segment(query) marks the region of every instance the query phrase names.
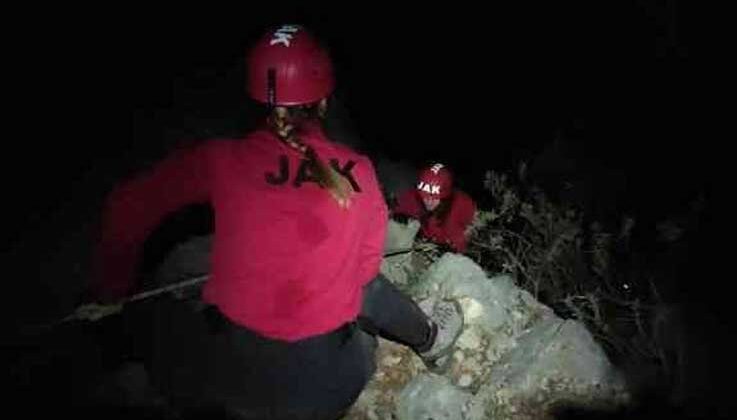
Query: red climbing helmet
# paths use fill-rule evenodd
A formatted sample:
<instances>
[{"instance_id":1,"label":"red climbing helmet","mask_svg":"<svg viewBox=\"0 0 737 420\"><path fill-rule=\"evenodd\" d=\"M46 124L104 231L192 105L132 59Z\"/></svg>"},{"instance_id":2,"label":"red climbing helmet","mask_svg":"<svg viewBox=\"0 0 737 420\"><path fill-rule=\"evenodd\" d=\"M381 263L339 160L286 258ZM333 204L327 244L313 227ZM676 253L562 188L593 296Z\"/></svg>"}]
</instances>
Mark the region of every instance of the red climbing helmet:
<instances>
[{"instance_id":1,"label":"red climbing helmet","mask_svg":"<svg viewBox=\"0 0 737 420\"><path fill-rule=\"evenodd\" d=\"M300 25L283 25L275 29L270 30L255 43L248 56L248 73L247 88L250 96L255 100L272 105L290 106L314 103L330 95L334 88L334 79L332 63L327 51L321 47L315 38Z\"/></svg>"},{"instance_id":2,"label":"red climbing helmet","mask_svg":"<svg viewBox=\"0 0 737 420\"><path fill-rule=\"evenodd\" d=\"M417 189L421 197L426 198L434 198L443 199L449 197L452 191L453 178L449 169L440 163L436 163L427 167L420 171Z\"/></svg>"}]
</instances>

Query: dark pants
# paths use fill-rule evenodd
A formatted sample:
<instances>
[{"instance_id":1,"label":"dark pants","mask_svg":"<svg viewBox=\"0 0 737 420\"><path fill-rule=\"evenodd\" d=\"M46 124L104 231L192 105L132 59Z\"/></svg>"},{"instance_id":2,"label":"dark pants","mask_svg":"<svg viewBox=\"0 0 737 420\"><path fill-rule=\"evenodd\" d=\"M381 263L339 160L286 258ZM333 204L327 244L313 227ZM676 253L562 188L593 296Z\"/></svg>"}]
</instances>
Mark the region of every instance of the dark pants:
<instances>
[{"instance_id":1,"label":"dark pants","mask_svg":"<svg viewBox=\"0 0 737 420\"><path fill-rule=\"evenodd\" d=\"M426 343L429 332L428 318L412 299L400 291L381 274L365 286L362 310L359 316L358 321L362 329L374 335L378 335L386 339L406 345L415 350L422 348Z\"/></svg>"},{"instance_id":2,"label":"dark pants","mask_svg":"<svg viewBox=\"0 0 737 420\"><path fill-rule=\"evenodd\" d=\"M428 334L427 318L412 300L399 291L380 275L365 287L363 309L357 321L346 324L332 332L291 343L267 338L228 321L213 307L197 313L181 302L167 301L157 303L153 314L151 354L148 365L154 382L176 406L203 412L224 407L236 418L281 419L338 419L352 405L375 371L376 335L416 348L423 344Z\"/></svg>"}]
</instances>

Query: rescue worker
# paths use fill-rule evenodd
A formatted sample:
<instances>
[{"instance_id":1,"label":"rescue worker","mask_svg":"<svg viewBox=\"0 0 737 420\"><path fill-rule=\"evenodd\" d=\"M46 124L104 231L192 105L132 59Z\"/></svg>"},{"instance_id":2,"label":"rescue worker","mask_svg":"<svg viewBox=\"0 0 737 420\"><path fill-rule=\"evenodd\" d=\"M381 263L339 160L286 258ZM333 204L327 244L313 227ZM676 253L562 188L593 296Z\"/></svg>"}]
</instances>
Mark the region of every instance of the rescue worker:
<instances>
[{"instance_id":1,"label":"rescue worker","mask_svg":"<svg viewBox=\"0 0 737 420\"><path fill-rule=\"evenodd\" d=\"M327 138L321 124L335 83L329 54L303 26L285 25L268 31L249 51L247 85L249 97L265 105L265 123L240 139L211 139L170 155L150 169L116 186L107 198L94 267L93 287L100 301L115 302L134 291L143 242L167 215L189 204L210 203L215 216L210 278L203 287L202 298L208 309L197 312L170 299L157 304L152 319L152 352L147 364L154 385L181 411L220 408L240 418L269 419L339 419L356 399L374 372L375 334L408 345L429 365L449 352L462 329L463 316L457 302L439 300L427 314L379 274L388 217L388 212L370 159Z\"/></svg>"},{"instance_id":2,"label":"rescue worker","mask_svg":"<svg viewBox=\"0 0 737 420\"><path fill-rule=\"evenodd\" d=\"M407 191L401 195L392 211L392 217L399 221L406 221L409 217L421 221L420 235L449 251L462 253L466 251L468 238L467 233L469 227L473 220L476 209L476 204L470 196L453 185L453 175L447 166L441 163L434 163L420 170L418 177L418 181L415 188Z\"/></svg>"}]
</instances>

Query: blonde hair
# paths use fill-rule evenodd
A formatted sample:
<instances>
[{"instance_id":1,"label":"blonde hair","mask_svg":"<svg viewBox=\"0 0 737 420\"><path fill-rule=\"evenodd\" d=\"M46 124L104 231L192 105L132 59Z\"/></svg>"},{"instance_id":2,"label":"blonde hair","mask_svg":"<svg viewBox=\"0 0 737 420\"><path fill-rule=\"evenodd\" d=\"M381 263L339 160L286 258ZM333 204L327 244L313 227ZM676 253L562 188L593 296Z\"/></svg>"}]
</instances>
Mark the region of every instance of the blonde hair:
<instances>
[{"instance_id":1,"label":"blonde hair","mask_svg":"<svg viewBox=\"0 0 737 420\"><path fill-rule=\"evenodd\" d=\"M353 192L353 188L347 179L331 166L325 163L310 145L305 144L296 134L301 119L323 119L326 111L326 104L324 100L319 103L307 106L287 107L277 106L273 108L268 119L269 125L276 136L287 145L302 154L306 160L312 173L316 178L318 183L322 188L326 189L341 207L347 208L350 203L350 198Z\"/></svg>"}]
</instances>

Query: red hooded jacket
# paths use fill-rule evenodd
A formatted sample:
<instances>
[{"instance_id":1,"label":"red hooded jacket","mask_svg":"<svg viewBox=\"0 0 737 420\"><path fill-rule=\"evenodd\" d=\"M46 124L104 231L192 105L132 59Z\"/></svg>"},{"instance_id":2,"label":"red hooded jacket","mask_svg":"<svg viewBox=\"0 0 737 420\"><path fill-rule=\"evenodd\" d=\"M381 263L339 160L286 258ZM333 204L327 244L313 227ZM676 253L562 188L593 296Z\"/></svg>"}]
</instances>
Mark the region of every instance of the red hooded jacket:
<instances>
[{"instance_id":1,"label":"red hooded jacket","mask_svg":"<svg viewBox=\"0 0 737 420\"><path fill-rule=\"evenodd\" d=\"M95 266L94 286L101 295L121 297L133 290L143 242L166 215L188 204L210 202L215 212L215 230L211 260L212 273L203 290L203 300L215 305L232 321L268 337L292 341L331 331L356 317L362 303L362 287L377 275L382 257L387 219L387 209L370 160L343 146L330 142L318 126L309 126L300 138L347 178L356 192L349 210L341 209L329 193L319 186L299 153L285 145L267 130L261 129L240 140L212 140L189 150L175 153L149 171L119 186L111 193L107 202Z\"/></svg>"}]
</instances>

